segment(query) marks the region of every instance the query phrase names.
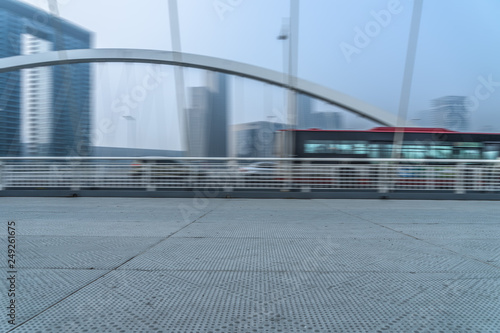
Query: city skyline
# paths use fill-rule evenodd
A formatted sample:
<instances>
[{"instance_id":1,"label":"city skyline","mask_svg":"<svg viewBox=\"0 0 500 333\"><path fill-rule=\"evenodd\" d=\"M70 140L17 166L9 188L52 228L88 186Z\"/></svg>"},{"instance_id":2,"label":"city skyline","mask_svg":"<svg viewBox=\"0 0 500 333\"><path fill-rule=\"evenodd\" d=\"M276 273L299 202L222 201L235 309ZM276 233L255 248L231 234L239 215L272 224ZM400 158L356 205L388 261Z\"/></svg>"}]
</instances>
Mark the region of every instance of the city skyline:
<instances>
[{"instance_id":1,"label":"city skyline","mask_svg":"<svg viewBox=\"0 0 500 333\"><path fill-rule=\"evenodd\" d=\"M301 2L299 22L299 52L298 73L299 77L333 88L394 113L398 108L413 1L377 1L368 2L360 1L318 1L314 3ZM469 98L471 131L494 126L500 122L498 108L500 101L498 61L500 48L490 41L500 33L496 18L500 12L500 4L491 0L472 4L468 1L456 1L424 2L408 118L423 126L422 114L431 109L431 100L445 96L464 96ZM282 27L283 18L289 15L288 1L276 1L272 3L261 1L185 1L178 2L182 51L213 56L250 63L279 71L283 70L285 59L283 42L276 39ZM168 18L168 5L166 1L149 0L138 5L135 1L105 2L72 0L68 1L57 1L59 15L95 31L97 47L125 47L171 50ZM231 124L265 120L284 113L285 106L276 88L272 97L266 97L268 87L243 82L245 94L238 102L232 101ZM164 81L165 87L149 93L148 97L159 101L141 101L142 112L155 113L162 123L177 124L174 98L165 98L165 109L171 110L164 116L163 108L153 107L160 102L158 95L173 89L171 77ZM108 120L109 105L125 91L132 89L142 77L136 73L137 79L116 89L107 89L112 96L95 97L101 102L96 108L94 127ZM129 75L124 64L100 78L113 82ZM186 86L198 86L201 79L188 69ZM126 135L125 124L113 121L117 128L111 135L116 138ZM371 126L362 121L346 119L347 127L354 128ZM107 16L114 13L113 29L109 29ZM159 133L154 137L163 137L159 130L148 127L142 131ZM328 105L321 105L319 111L337 111ZM34 0L29 2L48 8L45 1ZM103 143L117 141L105 134ZM259 25L249 29L258 16ZM128 25L131 20L142 24ZM103 91L102 86L98 86L96 91ZM240 85L243 80L234 78ZM138 68L137 73L146 72ZM154 115L143 115L150 119Z\"/></svg>"},{"instance_id":2,"label":"city skyline","mask_svg":"<svg viewBox=\"0 0 500 333\"><path fill-rule=\"evenodd\" d=\"M90 155L90 64L79 64L35 68L0 74L0 111L0 156L51 156ZM5 0L0 3L0 22L1 38L0 57L6 57L42 53L54 50L65 50L91 47L91 34L87 31L24 3L12 0ZM34 19L43 16L43 21Z\"/></svg>"}]
</instances>

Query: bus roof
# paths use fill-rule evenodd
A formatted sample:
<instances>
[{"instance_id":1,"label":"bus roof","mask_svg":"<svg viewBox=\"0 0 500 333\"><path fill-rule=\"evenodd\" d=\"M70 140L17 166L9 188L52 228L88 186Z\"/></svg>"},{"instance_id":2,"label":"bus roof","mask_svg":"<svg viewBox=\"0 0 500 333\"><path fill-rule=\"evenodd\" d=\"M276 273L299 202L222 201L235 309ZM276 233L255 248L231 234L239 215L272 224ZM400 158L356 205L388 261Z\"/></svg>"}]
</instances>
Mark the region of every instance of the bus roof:
<instances>
[{"instance_id":1,"label":"bus roof","mask_svg":"<svg viewBox=\"0 0 500 333\"><path fill-rule=\"evenodd\" d=\"M350 132L367 133L380 132L393 133L397 132L412 133L429 133L438 134L442 133L445 134L450 133L454 133L461 134L459 133L468 134L500 134L498 133L488 133L466 132L462 132L454 131L443 128L436 128L414 127L406 127L402 128L396 127L377 127L367 130L325 130L316 128L304 129L283 129L279 131L287 131L310 132Z\"/></svg>"},{"instance_id":2,"label":"bus roof","mask_svg":"<svg viewBox=\"0 0 500 333\"><path fill-rule=\"evenodd\" d=\"M401 128L395 127L377 127L370 130L368 131L371 132L397 132L428 133L458 133L458 132L442 128L435 128L413 127L405 127Z\"/></svg>"}]
</instances>

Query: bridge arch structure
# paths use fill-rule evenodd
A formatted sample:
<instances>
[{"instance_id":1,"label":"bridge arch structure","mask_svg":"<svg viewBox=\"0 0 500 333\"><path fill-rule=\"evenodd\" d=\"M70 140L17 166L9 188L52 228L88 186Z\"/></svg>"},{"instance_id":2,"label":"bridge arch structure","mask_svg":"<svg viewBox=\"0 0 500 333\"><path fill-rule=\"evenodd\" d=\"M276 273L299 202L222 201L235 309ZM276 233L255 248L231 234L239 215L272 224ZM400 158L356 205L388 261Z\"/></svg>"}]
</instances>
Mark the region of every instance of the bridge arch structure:
<instances>
[{"instance_id":1,"label":"bridge arch structure","mask_svg":"<svg viewBox=\"0 0 500 333\"><path fill-rule=\"evenodd\" d=\"M335 90L298 78L291 79L283 73L252 65L213 57L191 54L157 50L131 49L81 49L73 50L55 51L37 54L10 57L0 59L0 73L43 66L48 66L83 63L112 62L125 62L159 64L195 68L219 72L243 77L294 90L298 93L304 94L339 107L386 126L397 126L397 116L386 111ZM290 82L294 82L294 86L290 86Z\"/></svg>"}]
</instances>

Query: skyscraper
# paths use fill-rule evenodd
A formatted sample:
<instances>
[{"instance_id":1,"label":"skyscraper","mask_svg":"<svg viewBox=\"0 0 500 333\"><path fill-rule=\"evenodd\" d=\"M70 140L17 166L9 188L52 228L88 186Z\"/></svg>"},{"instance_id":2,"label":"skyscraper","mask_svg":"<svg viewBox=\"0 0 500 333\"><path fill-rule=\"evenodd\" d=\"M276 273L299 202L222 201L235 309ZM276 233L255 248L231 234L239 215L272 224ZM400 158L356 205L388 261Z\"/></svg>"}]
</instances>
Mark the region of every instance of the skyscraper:
<instances>
[{"instance_id":1,"label":"skyscraper","mask_svg":"<svg viewBox=\"0 0 500 333\"><path fill-rule=\"evenodd\" d=\"M208 139L207 134L208 111L210 94L206 87L194 87L189 88L191 107L185 111L187 112L188 125L187 129L188 133L188 156L195 157L206 157L208 153L207 148L207 143Z\"/></svg>"},{"instance_id":2,"label":"skyscraper","mask_svg":"<svg viewBox=\"0 0 500 333\"><path fill-rule=\"evenodd\" d=\"M297 108L297 124L296 129L304 129L313 128L311 119L312 111L312 98L306 95L302 94L296 94L297 102L296 104Z\"/></svg>"},{"instance_id":3,"label":"skyscraper","mask_svg":"<svg viewBox=\"0 0 500 333\"><path fill-rule=\"evenodd\" d=\"M50 67L37 67L39 68L28 69L21 72L21 139L24 150L24 155L30 156L37 155L48 155L50 146L51 134L53 129L52 122L52 105L51 101L52 93L52 75ZM21 37L21 54L28 55L51 51L52 43L30 34L23 34Z\"/></svg>"},{"instance_id":4,"label":"skyscraper","mask_svg":"<svg viewBox=\"0 0 500 333\"><path fill-rule=\"evenodd\" d=\"M207 86L203 87L195 87L189 88L191 107L186 110L188 123L188 155L195 157L227 157L227 133L228 129L227 100L227 75L210 71L207 75Z\"/></svg>"},{"instance_id":5,"label":"skyscraper","mask_svg":"<svg viewBox=\"0 0 500 333\"><path fill-rule=\"evenodd\" d=\"M297 129L307 129L316 128L326 130L344 129L342 114L339 112L313 112L313 98L302 94L297 94L297 116L298 120L297 125Z\"/></svg>"},{"instance_id":6,"label":"skyscraper","mask_svg":"<svg viewBox=\"0 0 500 333\"><path fill-rule=\"evenodd\" d=\"M432 100L433 112L433 126L445 128L450 130L461 131L465 131L469 129L469 113L467 105L467 98L464 96L446 96Z\"/></svg>"},{"instance_id":7,"label":"skyscraper","mask_svg":"<svg viewBox=\"0 0 500 333\"><path fill-rule=\"evenodd\" d=\"M90 64L75 64L42 67L0 74L0 156L52 156L89 155L90 151ZM44 11L14 0L1 0L0 5L0 57L36 54L50 51L89 48L91 44L91 33L71 23L56 17Z\"/></svg>"}]
</instances>

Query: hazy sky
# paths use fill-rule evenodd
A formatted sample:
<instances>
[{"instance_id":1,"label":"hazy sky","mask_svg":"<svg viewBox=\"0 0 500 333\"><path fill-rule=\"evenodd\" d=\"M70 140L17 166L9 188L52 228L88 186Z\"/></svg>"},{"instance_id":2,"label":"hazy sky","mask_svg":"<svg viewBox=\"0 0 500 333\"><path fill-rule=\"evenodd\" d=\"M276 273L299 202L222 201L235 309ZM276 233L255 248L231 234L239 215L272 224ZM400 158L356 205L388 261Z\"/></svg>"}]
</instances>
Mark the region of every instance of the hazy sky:
<instances>
[{"instance_id":1,"label":"hazy sky","mask_svg":"<svg viewBox=\"0 0 500 333\"><path fill-rule=\"evenodd\" d=\"M394 113L398 110L413 4L412 0L302 0L300 8L298 73L300 77L340 91ZM481 130L489 126L500 132L500 22L500 0L424 0L408 118L424 125L431 100L448 94L471 97L471 130ZM283 43L276 38L282 26L282 19L289 15L288 0L179 0L182 51L236 60L276 70L283 70ZM61 16L94 32L94 47L101 48L111 47L171 50L167 0L50 0L57 2ZM108 96L96 96L96 122L106 117L108 106L122 94L133 88L134 84L123 85L123 75L129 80L140 79L147 73L147 65L129 65L125 71L122 65L97 65L95 78L99 78L97 95L107 90ZM141 102L141 108L171 106L173 83L171 70L164 67L165 80L153 97ZM267 97L263 85L239 82L240 89L247 95L252 88L258 98L252 100L271 100L265 107L279 108L276 97ZM242 122L273 115L255 111L258 115L253 117L253 104L233 105L245 109L245 115L237 116ZM120 137L127 127L122 124L112 132L115 139L108 138L102 143L107 144ZM46 9L48 0L24 0ZM189 84L197 81L196 70L187 72ZM144 123L157 124L159 118L144 115ZM176 116L164 116L163 121L176 123Z\"/></svg>"}]
</instances>

